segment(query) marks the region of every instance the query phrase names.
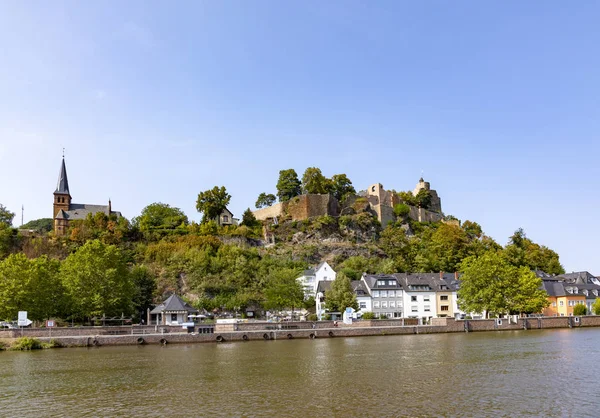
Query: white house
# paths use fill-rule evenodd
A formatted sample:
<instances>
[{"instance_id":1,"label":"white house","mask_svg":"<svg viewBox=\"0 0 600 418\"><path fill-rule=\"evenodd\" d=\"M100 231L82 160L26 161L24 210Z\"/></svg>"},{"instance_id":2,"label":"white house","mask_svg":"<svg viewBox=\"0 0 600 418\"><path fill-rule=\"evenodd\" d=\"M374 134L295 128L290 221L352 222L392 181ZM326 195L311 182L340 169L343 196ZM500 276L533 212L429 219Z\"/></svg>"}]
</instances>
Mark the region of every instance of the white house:
<instances>
[{"instance_id":1,"label":"white house","mask_svg":"<svg viewBox=\"0 0 600 418\"><path fill-rule=\"evenodd\" d=\"M399 318L403 317L403 312L406 306L403 299L403 289L399 280L393 275L378 274L374 275L364 273L361 280L372 299L372 305L370 311L374 313L377 317L384 315L389 318Z\"/></svg>"},{"instance_id":2,"label":"white house","mask_svg":"<svg viewBox=\"0 0 600 418\"><path fill-rule=\"evenodd\" d=\"M352 287L356 295L359 308L356 312L359 317L366 312L372 312L372 298L370 294L368 289L365 284L362 280L357 280L351 282Z\"/></svg>"},{"instance_id":3,"label":"white house","mask_svg":"<svg viewBox=\"0 0 600 418\"><path fill-rule=\"evenodd\" d=\"M314 269L308 269L303 272L302 276L298 277L297 279L301 284L304 290L305 298L316 297L318 284L322 281L332 282L336 278L336 273L327 262L322 262Z\"/></svg>"},{"instance_id":4,"label":"white house","mask_svg":"<svg viewBox=\"0 0 600 418\"><path fill-rule=\"evenodd\" d=\"M405 309L404 312L404 317L413 318L418 318L424 321L429 321L432 317L436 317L437 308L436 301L436 293L434 288L432 288L429 278L416 274L397 273L393 275L400 281L404 290L403 299Z\"/></svg>"}]
</instances>

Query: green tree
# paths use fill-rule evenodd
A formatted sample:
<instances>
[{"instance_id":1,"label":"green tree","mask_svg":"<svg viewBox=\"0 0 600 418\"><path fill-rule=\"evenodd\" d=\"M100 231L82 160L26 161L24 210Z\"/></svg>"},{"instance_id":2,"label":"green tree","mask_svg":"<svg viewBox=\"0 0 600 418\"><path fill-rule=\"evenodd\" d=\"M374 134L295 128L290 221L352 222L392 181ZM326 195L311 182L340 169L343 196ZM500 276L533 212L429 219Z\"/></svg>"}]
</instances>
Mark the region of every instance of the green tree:
<instances>
[{"instance_id":1,"label":"green tree","mask_svg":"<svg viewBox=\"0 0 600 418\"><path fill-rule=\"evenodd\" d=\"M522 228L519 228L510 238L508 245L505 248L503 253L507 261L514 266L525 266L533 270L541 270L549 274L564 274L564 269L560 263L558 254L554 251L544 246L541 246L528 238Z\"/></svg>"},{"instance_id":2,"label":"green tree","mask_svg":"<svg viewBox=\"0 0 600 418\"><path fill-rule=\"evenodd\" d=\"M330 189L330 181L324 176L319 168L314 167L310 167L305 170L302 179L302 192L305 194L325 194L329 193Z\"/></svg>"},{"instance_id":3,"label":"green tree","mask_svg":"<svg viewBox=\"0 0 600 418\"><path fill-rule=\"evenodd\" d=\"M53 219L49 218L43 218L39 219L30 221L19 228L20 229L29 230L33 230L43 232L50 232L54 226Z\"/></svg>"},{"instance_id":4,"label":"green tree","mask_svg":"<svg viewBox=\"0 0 600 418\"><path fill-rule=\"evenodd\" d=\"M284 268L284 269L273 270L269 275L267 281L267 285L265 289L265 308L270 309L282 310L286 308L291 308L293 313L295 308L302 306L304 299L304 294L302 286L298 280L300 273L297 269Z\"/></svg>"},{"instance_id":5,"label":"green tree","mask_svg":"<svg viewBox=\"0 0 600 418\"><path fill-rule=\"evenodd\" d=\"M16 249L19 239L18 240L17 230L11 227L4 223L0 223L0 259L5 257Z\"/></svg>"},{"instance_id":6,"label":"green tree","mask_svg":"<svg viewBox=\"0 0 600 418\"><path fill-rule=\"evenodd\" d=\"M140 231L145 232L153 230L169 230L188 225L188 218L180 209L163 203L152 203L144 208L141 213L141 215L133 220L134 225L138 227Z\"/></svg>"},{"instance_id":7,"label":"green tree","mask_svg":"<svg viewBox=\"0 0 600 418\"><path fill-rule=\"evenodd\" d=\"M417 205L418 206L422 208L427 209L430 207L431 203L431 195L430 191L425 189L421 189L417 194L415 198Z\"/></svg>"},{"instance_id":8,"label":"green tree","mask_svg":"<svg viewBox=\"0 0 600 418\"><path fill-rule=\"evenodd\" d=\"M298 178L297 172L293 169L288 169L286 170L281 170L279 173L279 177L276 188L277 188L277 195L280 202L287 201L296 196L301 195L301 184Z\"/></svg>"},{"instance_id":9,"label":"green tree","mask_svg":"<svg viewBox=\"0 0 600 418\"><path fill-rule=\"evenodd\" d=\"M247 208L247 210L243 212L241 225L248 226L246 227L252 228L258 225L259 225L259 223L254 215L250 209L251 208Z\"/></svg>"},{"instance_id":10,"label":"green tree","mask_svg":"<svg viewBox=\"0 0 600 418\"><path fill-rule=\"evenodd\" d=\"M336 174L331 178L330 185L330 192L338 201L343 202L348 196L356 194L356 191L346 174Z\"/></svg>"},{"instance_id":11,"label":"green tree","mask_svg":"<svg viewBox=\"0 0 600 418\"><path fill-rule=\"evenodd\" d=\"M410 211L410 209L408 205L401 203L394 205L394 212L397 217L401 218L405 218L409 215Z\"/></svg>"},{"instance_id":12,"label":"green tree","mask_svg":"<svg viewBox=\"0 0 600 418\"><path fill-rule=\"evenodd\" d=\"M117 316L130 313L132 309L132 299L134 291L130 273L128 269L124 255L119 248L113 245L107 245L98 240L93 240L88 242L66 258L61 266L60 273L61 279L70 303L70 310L74 318L83 319L95 316Z\"/></svg>"},{"instance_id":13,"label":"green tree","mask_svg":"<svg viewBox=\"0 0 600 418\"><path fill-rule=\"evenodd\" d=\"M157 288L156 279L147 267L143 265L137 265L139 266L134 266L131 272L131 277L133 289L133 294L132 299L134 312L140 315L140 319L144 319L146 317L147 309L152 307L154 294Z\"/></svg>"},{"instance_id":14,"label":"green tree","mask_svg":"<svg viewBox=\"0 0 600 418\"><path fill-rule=\"evenodd\" d=\"M356 296L351 284L350 278L344 274L345 273L341 271L336 274L336 279L332 282L330 290L325 292L325 305L330 312L337 312L335 311L343 312L348 306L358 311L359 307Z\"/></svg>"},{"instance_id":15,"label":"green tree","mask_svg":"<svg viewBox=\"0 0 600 418\"><path fill-rule=\"evenodd\" d=\"M587 314L587 308L585 304L580 303L580 304L575 305L575 306L573 309L573 315L576 316L583 316Z\"/></svg>"},{"instance_id":16,"label":"green tree","mask_svg":"<svg viewBox=\"0 0 600 418\"><path fill-rule=\"evenodd\" d=\"M596 315L600 315L600 298L596 298L596 299L593 305L592 306L592 310L595 316Z\"/></svg>"},{"instance_id":17,"label":"green tree","mask_svg":"<svg viewBox=\"0 0 600 418\"><path fill-rule=\"evenodd\" d=\"M403 203L410 206L418 206L418 203L415 196L409 191L402 191L398 193L398 196Z\"/></svg>"},{"instance_id":18,"label":"green tree","mask_svg":"<svg viewBox=\"0 0 600 418\"><path fill-rule=\"evenodd\" d=\"M272 194L267 194L263 192L264 193L260 193L255 204L255 208L260 208L272 206L275 202L276 200L276 196Z\"/></svg>"},{"instance_id":19,"label":"green tree","mask_svg":"<svg viewBox=\"0 0 600 418\"><path fill-rule=\"evenodd\" d=\"M231 199L231 195L228 194L224 186L219 187L215 186L212 189L199 193L197 201L196 208L198 211L203 213L203 217L202 222L205 223L216 219L219 224L221 213L225 210Z\"/></svg>"},{"instance_id":20,"label":"green tree","mask_svg":"<svg viewBox=\"0 0 600 418\"><path fill-rule=\"evenodd\" d=\"M0 205L0 224L3 224L7 226L12 226L12 222L15 215L15 214L9 211L6 207L1 204Z\"/></svg>"},{"instance_id":21,"label":"green tree","mask_svg":"<svg viewBox=\"0 0 600 418\"><path fill-rule=\"evenodd\" d=\"M18 311L23 310L28 312L28 318L35 320L43 320L59 314L63 306L63 289L58 276L59 262L43 256L36 259L30 260L23 254L13 254L0 263L0 318L13 319L17 316Z\"/></svg>"},{"instance_id":22,"label":"green tree","mask_svg":"<svg viewBox=\"0 0 600 418\"><path fill-rule=\"evenodd\" d=\"M547 294L541 287L542 282L534 273L524 267L518 268L509 264L498 252L489 252L479 257L469 257L462 262L461 267L463 273L458 294L460 308L464 311L481 313L485 311L500 314L541 312L544 307L548 306Z\"/></svg>"},{"instance_id":23,"label":"green tree","mask_svg":"<svg viewBox=\"0 0 600 418\"><path fill-rule=\"evenodd\" d=\"M471 240L475 239L479 239L483 237L483 232L482 228L478 223L467 220L462 225L462 229L466 232L468 236Z\"/></svg>"}]
</instances>

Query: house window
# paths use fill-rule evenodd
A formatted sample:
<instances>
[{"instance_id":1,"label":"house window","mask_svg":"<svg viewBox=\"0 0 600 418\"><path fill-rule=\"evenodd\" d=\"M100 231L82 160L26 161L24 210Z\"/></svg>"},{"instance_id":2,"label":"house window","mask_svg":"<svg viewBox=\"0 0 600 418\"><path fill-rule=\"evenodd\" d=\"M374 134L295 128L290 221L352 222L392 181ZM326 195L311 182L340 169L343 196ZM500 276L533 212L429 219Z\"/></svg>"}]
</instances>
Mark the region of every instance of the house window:
<instances>
[{"instance_id":1,"label":"house window","mask_svg":"<svg viewBox=\"0 0 600 418\"><path fill-rule=\"evenodd\" d=\"M391 308L395 308L395 301L390 301L389 303L389 307Z\"/></svg>"},{"instance_id":2,"label":"house window","mask_svg":"<svg viewBox=\"0 0 600 418\"><path fill-rule=\"evenodd\" d=\"M411 312L418 312L418 307L413 305L412 307L411 305Z\"/></svg>"},{"instance_id":3,"label":"house window","mask_svg":"<svg viewBox=\"0 0 600 418\"><path fill-rule=\"evenodd\" d=\"M391 290L389 291L388 292L388 297L393 298L395 297L395 291Z\"/></svg>"},{"instance_id":4,"label":"house window","mask_svg":"<svg viewBox=\"0 0 600 418\"><path fill-rule=\"evenodd\" d=\"M562 301L559 301L559 306L562 306L560 307L564 306L564 301L560 300Z\"/></svg>"},{"instance_id":5,"label":"house window","mask_svg":"<svg viewBox=\"0 0 600 418\"><path fill-rule=\"evenodd\" d=\"M417 302L417 296L411 296L411 302Z\"/></svg>"},{"instance_id":6,"label":"house window","mask_svg":"<svg viewBox=\"0 0 600 418\"><path fill-rule=\"evenodd\" d=\"M430 297L428 296L424 296L424 302L428 302L430 301Z\"/></svg>"},{"instance_id":7,"label":"house window","mask_svg":"<svg viewBox=\"0 0 600 418\"><path fill-rule=\"evenodd\" d=\"M375 301L373 304L374 308L378 308L380 307L380 303L379 301Z\"/></svg>"},{"instance_id":8,"label":"house window","mask_svg":"<svg viewBox=\"0 0 600 418\"><path fill-rule=\"evenodd\" d=\"M228 222L228 217L227 215L223 215L222 218L223 222Z\"/></svg>"},{"instance_id":9,"label":"house window","mask_svg":"<svg viewBox=\"0 0 600 418\"><path fill-rule=\"evenodd\" d=\"M379 291L373 291L373 296L374 298L378 298L380 295Z\"/></svg>"},{"instance_id":10,"label":"house window","mask_svg":"<svg viewBox=\"0 0 600 418\"><path fill-rule=\"evenodd\" d=\"M394 281L393 280L389 280L388 283L389 286L393 286L394 285Z\"/></svg>"},{"instance_id":11,"label":"house window","mask_svg":"<svg viewBox=\"0 0 600 418\"><path fill-rule=\"evenodd\" d=\"M446 295L442 295L441 297L440 295L440 300L442 301L446 301L448 300L448 296Z\"/></svg>"},{"instance_id":12,"label":"house window","mask_svg":"<svg viewBox=\"0 0 600 418\"><path fill-rule=\"evenodd\" d=\"M552 301L552 306L555 307L556 307L556 301L554 301L553 303Z\"/></svg>"},{"instance_id":13,"label":"house window","mask_svg":"<svg viewBox=\"0 0 600 418\"><path fill-rule=\"evenodd\" d=\"M385 286L386 283L385 280L378 280L377 285L380 286Z\"/></svg>"},{"instance_id":14,"label":"house window","mask_svg":"<svg viewBox=\"0 0 600 418\"><path fill-rule=\"evenodd\" d=\"M429 305L425 305L424 307L424 311L426 312L430 312L430 307Z\"/></svg>"},{"instance_id":15,"label":"house window","mask_svg":"<svg viewBox=\"0 0 600 418\"><path fill-rule=\"evenodd\" d=\"M445 305L442 305L441 307L441 311L449 311L449 306Z\"/></svg>"},{"instance_id":16,"label":"house window","mask_svg":"<svg viewBox=\"0 0 600 418\"><path fill-rule=\"evenodd\" d=\"M178 318L177 319L177 314L171 314L171 319L172 323L174 321L176 322Z\"/></svg>"},{"instance_id":17,"label":"house window","mask_svg":"<svg viewBox=\"0 0 600 418\"><path fill-rule=\"evenodd\" d=\"M360 302L360 309L366 309L366 302Z\"/></svg>"},{"instance_id":18,"label":"house window","mask_svg":"<svg viewBox=\"0 0 600 418\"><path fill-rule=\"evenodd\" d=\"M382 298L386 298L387 296L387 291L381 291L381 296Z\"/></svg>"}]
</instances>

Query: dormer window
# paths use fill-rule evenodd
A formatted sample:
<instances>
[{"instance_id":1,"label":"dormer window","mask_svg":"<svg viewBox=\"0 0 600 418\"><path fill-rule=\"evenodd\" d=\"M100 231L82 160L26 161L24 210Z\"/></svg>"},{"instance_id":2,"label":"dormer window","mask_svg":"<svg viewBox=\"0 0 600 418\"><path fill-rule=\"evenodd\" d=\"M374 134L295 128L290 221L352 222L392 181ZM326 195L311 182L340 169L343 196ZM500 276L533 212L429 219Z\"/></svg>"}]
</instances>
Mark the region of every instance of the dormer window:
<instances>
[{"instance_id":1,"label":"dormer window","mask_svg":"<svg viewBox=\"0 0 600 418\"><path fill-rule=\"evenodd\" d=\"M585 289L583 290L582 291L585 296L588 296L588 291L589 290Z\"/></svg>"},{"instance_id":2,"label":"dormer window","mask_svg":"<svg viewBox=\"0 0 600 418\"><path fill-rule=\"evenodd\" d=\"M598 296L598 290L594 289L593 288L592 292L594 296Z\"/></svg>"},{"instance_id":3,"label":"dormer window","mask_svg":"<svg viewBox=\"0 0 600 418\"><path fill-rule=\"evenodd\" d=\"M227 215L223 215L222 218L223 222L228 222L228 217Z\"/></svg>"}]
</instances>

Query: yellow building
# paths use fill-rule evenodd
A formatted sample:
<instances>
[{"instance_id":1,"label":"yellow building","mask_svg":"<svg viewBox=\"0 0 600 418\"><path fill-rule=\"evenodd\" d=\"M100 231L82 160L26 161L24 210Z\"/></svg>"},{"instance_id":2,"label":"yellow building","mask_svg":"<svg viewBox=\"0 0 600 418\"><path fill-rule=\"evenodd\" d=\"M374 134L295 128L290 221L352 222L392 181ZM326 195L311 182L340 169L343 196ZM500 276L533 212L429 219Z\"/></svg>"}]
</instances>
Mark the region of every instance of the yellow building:
<instances>
[{"instance_id":1,"label":"yellow building","mask_svg":"<svg viewBox=\"0 0 600 418\"><path fill-rule=\"evenodd\" d=\"M543 314L545 316L572 316L574 307L579 304L586 305L586 298L585 294L581 293L576 285L572 285L559 280L543 280L543 284L544 288L548 294L548 298L550 305L544 309Z\"/></svg>"}]
</instances>

